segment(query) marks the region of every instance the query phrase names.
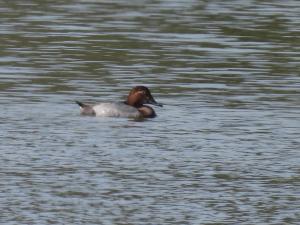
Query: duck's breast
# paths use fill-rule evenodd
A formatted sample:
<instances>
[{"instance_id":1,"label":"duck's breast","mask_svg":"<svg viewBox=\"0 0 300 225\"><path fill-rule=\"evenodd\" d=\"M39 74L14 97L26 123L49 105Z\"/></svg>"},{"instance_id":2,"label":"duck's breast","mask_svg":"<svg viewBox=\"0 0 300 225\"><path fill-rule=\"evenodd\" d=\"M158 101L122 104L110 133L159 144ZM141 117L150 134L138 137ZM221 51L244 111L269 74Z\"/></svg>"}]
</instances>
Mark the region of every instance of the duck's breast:
<instances>
[{"instance_id":1,"label":"duck's breast","mask_svg":"<svg viewBox=\"0 0 300 225\"><path fill-rule=\"evenodd\" d=\"M138 117L141 115L139 111L135 108L131 106L127 105L123 103L99 103L101 104L94 105L93 108L94 111L96 116L105 117Z\"/></svg>"}]
</instances>

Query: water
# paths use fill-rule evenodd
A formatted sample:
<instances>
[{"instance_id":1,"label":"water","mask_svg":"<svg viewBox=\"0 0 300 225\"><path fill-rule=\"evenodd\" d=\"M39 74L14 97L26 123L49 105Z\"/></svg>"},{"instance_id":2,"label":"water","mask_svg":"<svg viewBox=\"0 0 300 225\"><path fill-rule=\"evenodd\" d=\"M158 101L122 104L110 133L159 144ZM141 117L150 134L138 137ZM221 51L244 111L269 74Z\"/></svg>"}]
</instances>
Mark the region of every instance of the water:
<instances>
[{"instance_id":1,"label":"water","mask_svg":"<svg viewBox=\"0 0 300 225\"><path fill-rule=\"evenodd\" d=\"M81 0L52 1L0 1L0 41L0 100L2 107L0 114L0 224L211 224L297 224L300 220L300 152L300 106L300 43L299 39L300 17L300 6L297 0L275 1L191 1L171 0L119 1ZM81 117L75 100L94 102L124 99L130 89L139 84L149 86L156 100L165 104L164 108L155 108L159 117L142 121L120 118Z\"/></svg>"}]
</instances>

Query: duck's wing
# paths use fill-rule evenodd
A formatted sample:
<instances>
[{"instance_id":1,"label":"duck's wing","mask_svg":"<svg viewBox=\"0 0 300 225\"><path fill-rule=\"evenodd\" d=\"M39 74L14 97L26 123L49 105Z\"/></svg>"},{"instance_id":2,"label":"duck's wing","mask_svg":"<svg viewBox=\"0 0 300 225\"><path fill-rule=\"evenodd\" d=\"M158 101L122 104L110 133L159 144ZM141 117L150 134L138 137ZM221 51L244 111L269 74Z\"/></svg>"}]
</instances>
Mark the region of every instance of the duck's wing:
<instances>
[{"instance_id":1,"label":"duck's wing","mask_svg":"<svg viewBox=\"0 0 300 225\"><path fill-rule=\"evenodd\" d=\"M138 117L140 116L140 112L135 108L131 106L125 104L121 102L119 103L103 103L97 104L92 107L94 111L96 116L111 117Z\"/></svg>"}]
</instances>

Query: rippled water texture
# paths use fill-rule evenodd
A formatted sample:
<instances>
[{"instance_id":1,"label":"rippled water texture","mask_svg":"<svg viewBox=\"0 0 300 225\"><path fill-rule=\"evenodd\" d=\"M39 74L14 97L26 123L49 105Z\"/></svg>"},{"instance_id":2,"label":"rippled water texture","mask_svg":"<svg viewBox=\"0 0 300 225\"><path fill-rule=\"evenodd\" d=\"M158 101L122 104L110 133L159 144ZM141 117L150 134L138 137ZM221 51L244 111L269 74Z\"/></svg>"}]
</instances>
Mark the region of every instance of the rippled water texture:
<instances>
[{"instance_id":1,"label":"rippled water texture","mask_svg":"<svg viewBox=\"0 0 300 225\"><path fill-rule=\"evenodd\" d=\"M300 4L298 0L272 1L244 0L234 1L152 0L104 1L100 0L34 1L10 1L0 0L0 141L0 224L35 224L154 224L246 224L299 224L300 218L300 56ZM99 102L123 99L132 87L141 84L149 87L157 101L164 103L164 108L154 107L159 117L142 121L120 118L81 117L75 101Z\"/></svg>"}]
</instances>

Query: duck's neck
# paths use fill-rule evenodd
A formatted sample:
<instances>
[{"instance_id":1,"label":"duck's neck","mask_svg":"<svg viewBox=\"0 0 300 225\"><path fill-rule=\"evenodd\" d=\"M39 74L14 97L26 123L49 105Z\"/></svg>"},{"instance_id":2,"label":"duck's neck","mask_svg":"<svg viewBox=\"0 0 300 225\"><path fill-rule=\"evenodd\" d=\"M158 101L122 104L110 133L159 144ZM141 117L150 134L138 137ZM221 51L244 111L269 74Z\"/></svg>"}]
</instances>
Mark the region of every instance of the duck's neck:
<instances>
[{"instance_id":1,"label":"duck's neck","mask_svg":"<svg viewBox=\"0 0 300 225\"><path fill-rule=\"evenodd\" d=\"M143 105L140 100L140 98L135 97L137 96L132 95L130 96L128 96L127 101L126 99L125 104L132 106L136 108L142 107Z\"/></svg>"}]
</instances>

